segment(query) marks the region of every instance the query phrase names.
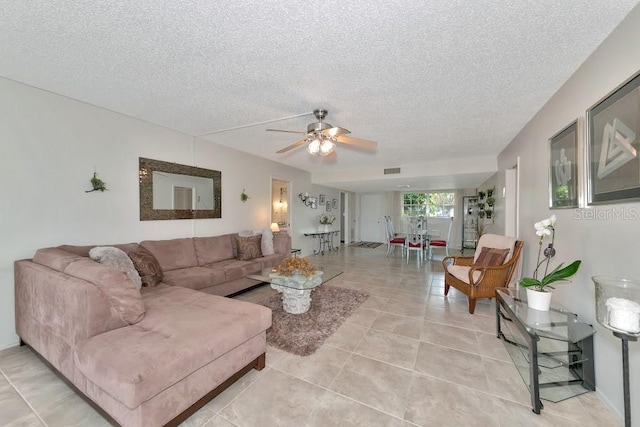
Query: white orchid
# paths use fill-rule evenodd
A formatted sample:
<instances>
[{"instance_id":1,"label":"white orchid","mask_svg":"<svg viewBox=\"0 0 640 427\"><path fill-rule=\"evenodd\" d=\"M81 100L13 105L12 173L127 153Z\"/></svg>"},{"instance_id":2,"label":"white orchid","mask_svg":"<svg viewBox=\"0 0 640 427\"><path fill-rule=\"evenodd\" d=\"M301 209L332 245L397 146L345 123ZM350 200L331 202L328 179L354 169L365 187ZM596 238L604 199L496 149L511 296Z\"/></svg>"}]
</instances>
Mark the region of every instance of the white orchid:
<instances>
[{"instance_id":1,"label":"white orchid","mask_svg":"<svg viewBox=\"0 0 640 427\"><path fill-rule=\"evenodd\" d=\"M521 279L520 285L524 287L532 287L538 290L544 290L545 287L554 288L549 284L559 281L567 281L567 278L576 273L581 262L580 260L575 261L568 266L562 268L562 263L555 268L551 273L547 274L550 260L556 253L554 246L556 216L552 215L534 224L536 235L540 237L538 255L538 261L532 278L525 277ZM546 249L542 250L544 240L546 236L551 236L551 242ZM544 273L544 277L539 280L538 275L540 268L545 263ZM542 254L544 254L544 258L540 259Z\"/></svg>"}]
</instances>

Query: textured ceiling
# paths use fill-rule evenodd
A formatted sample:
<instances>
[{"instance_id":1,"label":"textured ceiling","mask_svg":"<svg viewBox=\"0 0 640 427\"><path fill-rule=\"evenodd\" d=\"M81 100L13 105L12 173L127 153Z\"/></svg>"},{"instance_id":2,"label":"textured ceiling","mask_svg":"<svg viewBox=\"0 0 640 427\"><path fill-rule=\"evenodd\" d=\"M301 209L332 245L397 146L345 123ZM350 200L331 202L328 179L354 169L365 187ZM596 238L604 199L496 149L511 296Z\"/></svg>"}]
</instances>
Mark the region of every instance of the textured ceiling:
<instances>
[{"instance_id":1,"label":"textured ceiling","mask_svg":"<svg viewBox=\"0 0 640 427\"><path fill-rule=\"evenodd\" d=\"M216 2L207 0L155 1L4 0L0 6L0 76L2 76L193 135L203 135L208 140L316 173L340 174L361 168L390 167L498 154L638 2L638 0L422 0L418 1L334 0L312 3L291 0ZM375 153L339 145L337 159L313 158L302 148L281 156L274 152L298 140L294 134L264 132L269 127L303 131L314 119L312 115L241 129L212 133L221 130L310 112L317 107L329 109L328 123L350 129L352 136L379 141ZM467 181L443 176L411 181L415 187L466 185ZM374 189L345 178L341 188ZM395 190L396 181L378 181L375 188ZM474 180L487 178L481 172Z\"/></svg>"}]
</instances>

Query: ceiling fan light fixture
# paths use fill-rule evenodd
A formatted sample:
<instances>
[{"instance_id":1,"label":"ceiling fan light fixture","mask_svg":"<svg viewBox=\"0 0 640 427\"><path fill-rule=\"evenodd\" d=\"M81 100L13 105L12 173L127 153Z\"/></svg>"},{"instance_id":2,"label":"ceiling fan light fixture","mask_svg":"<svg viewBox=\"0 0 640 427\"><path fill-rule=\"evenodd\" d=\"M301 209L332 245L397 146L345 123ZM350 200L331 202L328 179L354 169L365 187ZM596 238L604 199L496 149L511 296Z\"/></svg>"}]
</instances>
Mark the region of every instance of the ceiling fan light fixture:
<instances>
[{"instance_id":1,"label":"ceiling fan light fixture","mask_svg":"<svg viewBox=\"0 0 640 427\"><path fill-rule=\"evenodd\" d=\"M328 155L331 153L335 150L335 144L329 139L324 139L320 145L320 150L319 155L324 156Z\"/></svg>"},{"instance_id":2,"label":"ceiling fan light fixture","mask_svg":"<svg viewBox=\"0 0 640 427\"><path fill-rule=\"evenodd\" d=\"M321 140L317 137L311 140L307 148L307 150L310 154L314 155L318 155L320 151L321 145Z\"/></svg>"}]
</instances>

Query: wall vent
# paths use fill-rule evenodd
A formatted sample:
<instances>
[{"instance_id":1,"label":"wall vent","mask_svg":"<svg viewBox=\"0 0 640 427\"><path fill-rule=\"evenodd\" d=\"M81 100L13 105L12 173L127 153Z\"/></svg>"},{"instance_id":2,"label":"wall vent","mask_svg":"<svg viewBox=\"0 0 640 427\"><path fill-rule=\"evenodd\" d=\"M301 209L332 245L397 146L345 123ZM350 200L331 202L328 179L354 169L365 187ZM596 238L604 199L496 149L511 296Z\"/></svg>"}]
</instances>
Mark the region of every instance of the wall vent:
<instances>
[{"instance_id":1,"label":"wall vent","mask_svg":"<svg viewBox=\"0 0 640 427\"><path fill-rule=\"evenodd\" d=\"M384 175L391 174L400 174L401 172L400 166L396 168L385 168L384 171Z\"/></svg>"}]
</instances>

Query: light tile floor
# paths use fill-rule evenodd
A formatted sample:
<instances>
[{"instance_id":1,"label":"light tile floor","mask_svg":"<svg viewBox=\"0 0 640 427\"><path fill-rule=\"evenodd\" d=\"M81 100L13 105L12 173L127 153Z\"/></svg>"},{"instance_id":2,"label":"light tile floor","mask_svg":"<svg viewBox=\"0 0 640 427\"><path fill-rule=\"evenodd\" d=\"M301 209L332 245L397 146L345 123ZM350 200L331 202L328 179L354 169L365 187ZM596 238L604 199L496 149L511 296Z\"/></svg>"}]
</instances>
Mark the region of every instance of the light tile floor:
<instances>
[{"instance_id":1,"label":"light tile floor","mask_svg":"<svg viewBox=\"0 0 640 427\"><path fill-rule=\"evenodd\" d=\"M441 264L437 259L419 268L413 260L408 265L399 257L385 257L385 245L375 249L342 247L339 252L312 257L313 264L341 266L344 272L328 285L367 291L371 296L314 355L300 358L269 346L267 353L267 367L262 371L251 371L183 424L188 427L359 426L622 426L593 392L555 404L545 401L541 416L533 414L529 406L529 395L500 340L495 339L494 302L479 301L474 315L468 314L466 297L452 289L448 297L443 297L443 276ZM0 425L9 426L91 427L109 424L60 380L27 348L14 347L0 352ZM242 300L259 301L276 292L265 286L238 296Z\"/></svg>"}]
</instances>

